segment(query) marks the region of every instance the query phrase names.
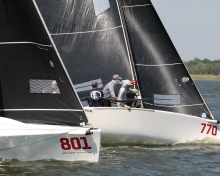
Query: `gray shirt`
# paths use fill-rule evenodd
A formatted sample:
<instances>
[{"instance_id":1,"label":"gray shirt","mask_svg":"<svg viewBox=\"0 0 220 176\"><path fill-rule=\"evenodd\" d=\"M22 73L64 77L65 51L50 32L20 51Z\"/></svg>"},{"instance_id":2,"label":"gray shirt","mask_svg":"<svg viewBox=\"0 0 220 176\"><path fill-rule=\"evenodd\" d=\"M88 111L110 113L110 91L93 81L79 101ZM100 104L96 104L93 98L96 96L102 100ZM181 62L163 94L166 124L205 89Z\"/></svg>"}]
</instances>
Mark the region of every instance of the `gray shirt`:
<instances>
[{"instance_id":1,"label":"gray shirt","mask_svg":"<svg viewBox=\"0 0 220 176\"><path fill-rule=\"evenodd\" d=\"M104 98L113 97L111 98L116 98L115 91L115 86L116 84L112 81L110 81L104 88L103 90ZM121 84L125 81L123 79L121 82L118 83Z\"/></svg>"},{"instance_id":2,"label":"gray shirt","mask_svg":"<svg viewBox=\"0 0 220 176\"><path fill-rule=\"evenodd\" d=\"M103 90L104 98L111 97L115 98L116 97L115 94L115 86L116 84L112 81L110 81L104 88Z\"/></svg>"},{"instance_id":3,"label":"gray shirt","mask_svg":"<svg viewBox=\"0 0 220 176\"><path fill-rule=\"evenodd\" d=\"M119 91L118 96L118 100L126 100L127 99L126 92L126 91L128 84L132 81L128 80L124 80L124 81ZM125 103L126 102L119 102L117 103L118 107L124 107Z\"/></svg>"}]
</instances>

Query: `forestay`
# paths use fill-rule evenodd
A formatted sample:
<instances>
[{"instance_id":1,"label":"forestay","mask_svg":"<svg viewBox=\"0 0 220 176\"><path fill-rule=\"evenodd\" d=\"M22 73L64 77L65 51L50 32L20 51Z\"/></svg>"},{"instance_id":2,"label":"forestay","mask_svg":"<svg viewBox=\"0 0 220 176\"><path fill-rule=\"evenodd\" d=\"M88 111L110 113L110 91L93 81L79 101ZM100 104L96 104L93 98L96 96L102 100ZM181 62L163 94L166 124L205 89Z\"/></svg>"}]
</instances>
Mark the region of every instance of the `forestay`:
<instances>
[{"instance_id":1,"label":"forestay","mask_svg":"<svg viewBox=\"0 0 220 176\"><path fill-rule=\"evenodd\" d=\"M93 80L101 79L102 84L105 85L111 80L113 74L119 74L125 79L129 79L134 78L138 79L138 85L143 99L149 98L152 101L143 101L144 108L153 109L181 113L206 118L212 118L212 116L185 67L173 44L161 22L150 0L68 0L64 1L60 0L54 1L36 0L42 14L60 54L74 83L78 85L90 82ZM86 91L77 93L82 97L86 95Z\"/></svg>"},{"instance_id":2,"label":"forestay","mask_svg":"<svg viewBox=\"0 0 220 176\"><path fill-rule=\"evenodd\" d=\"M78 126L83 122L87 123L87 119L78 98L68 77L62 63L57 54L44 25L32 1L28 0L1 0L0 3L0 57L0 116L9 118L23 122L28 123L55 124ZM57 83L57 89L56 91L52 89L52 83Z\"/></svg>"}]
</instances>

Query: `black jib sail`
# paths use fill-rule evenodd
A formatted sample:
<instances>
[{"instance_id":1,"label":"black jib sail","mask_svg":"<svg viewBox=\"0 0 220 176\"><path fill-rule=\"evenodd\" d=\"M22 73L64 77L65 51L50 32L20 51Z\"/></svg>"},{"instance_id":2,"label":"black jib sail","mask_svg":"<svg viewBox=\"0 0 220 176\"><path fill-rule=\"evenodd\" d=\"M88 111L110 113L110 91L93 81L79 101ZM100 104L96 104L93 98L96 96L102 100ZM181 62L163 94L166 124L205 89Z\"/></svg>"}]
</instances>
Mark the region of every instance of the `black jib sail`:
<instances>
[{"instance_id":1,"label":"black jib sail","mask_svg":"<svg viewBox=\"0 0 220 176\"><path fill-rule=\"evenodd\" d=\"M89 88L91 80L98 79L101 86L105 85L111 78L114 73L121 75L124 79L133 77L137 79L141 93L144 108L153 109L181 113L206 118L213 118L199 93L170 39L157 14L150 0L73 0L61 1L63 0L51 1L37 0L38 5L55 43L79 94Z\"/></svg>"},{"instance_id":2,"label":"black jib sail","mask_svg":"<svg viewBox=\"0 0 220 176\"><path fill-rule=\"evenodd\" d=\"M46 28L38 12L35 2L31 0L0 0L0 87L1 94L0 99L0 108L1 116L27 123L56 124L78 126L83 122L87 123L87 119L80 103L61 61L58 56L56 51L52 44Z\"/></svg>"}]
</instances>

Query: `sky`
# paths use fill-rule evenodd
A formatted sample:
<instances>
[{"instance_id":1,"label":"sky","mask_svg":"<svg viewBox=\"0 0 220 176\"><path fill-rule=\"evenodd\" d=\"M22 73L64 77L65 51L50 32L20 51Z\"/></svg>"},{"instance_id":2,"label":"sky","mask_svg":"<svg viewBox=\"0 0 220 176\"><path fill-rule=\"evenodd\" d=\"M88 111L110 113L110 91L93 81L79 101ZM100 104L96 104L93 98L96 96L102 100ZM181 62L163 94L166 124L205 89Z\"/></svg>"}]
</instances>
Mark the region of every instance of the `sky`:
<instances>
[{"instance_id":1,"label":"sky","mask_svg":"<svg viewBox=\"0 0 220 176\"><path fill-rule=\"evenodd\" d=\"M214 60L220 60L220 0L151 0L163 24L179 54L182 60L185 61L193 60L194 58Z\"/></svg>"}]
</instances>

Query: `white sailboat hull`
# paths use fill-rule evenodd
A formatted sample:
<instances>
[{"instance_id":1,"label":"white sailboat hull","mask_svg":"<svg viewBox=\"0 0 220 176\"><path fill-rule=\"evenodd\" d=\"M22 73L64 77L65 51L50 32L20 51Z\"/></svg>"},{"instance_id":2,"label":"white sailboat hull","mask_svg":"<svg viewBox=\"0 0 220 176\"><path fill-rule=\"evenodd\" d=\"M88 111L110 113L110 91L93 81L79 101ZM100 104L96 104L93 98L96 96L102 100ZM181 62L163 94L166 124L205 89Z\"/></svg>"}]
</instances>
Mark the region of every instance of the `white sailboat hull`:
<instances>
[{"instance_id":1,"label":"white sailboat hull","mask_svg":"<svg viewBox=\"0 0 220 176\"><path fill-rule=\"evenodd\" d=\"M140 109L131 109L130 111L124 108L114 107L96 107L98 108L90 107L84 107L87 116L90 123L95 127L102 129L102 138L101 143L104 145L129 145L152 144L170 144L179 143L198 142L207 141L206 139L213 142L220 142L220 126L218 125L216 120L210 120L182 114L154 110Z\"/></svg>"},{"instance_id":2,"label":"white sailboat hull","mask_svg":"<svg viewBox=\"0 0 220 176\"><path fill-rule=\"evenodd\" d=\"M86 131L90 128L84 127L74 127L49 125L27 124L14 120L0 117L0 158L11 159L15 158L22 161L29 161L46 159L50 159L72 161L79 161L98 162L100 149L100 145L101 129L94 129L90 131L94 134L89 135L85 135Z\"/></svg>"}]
</instances>

